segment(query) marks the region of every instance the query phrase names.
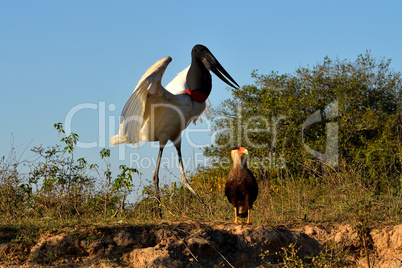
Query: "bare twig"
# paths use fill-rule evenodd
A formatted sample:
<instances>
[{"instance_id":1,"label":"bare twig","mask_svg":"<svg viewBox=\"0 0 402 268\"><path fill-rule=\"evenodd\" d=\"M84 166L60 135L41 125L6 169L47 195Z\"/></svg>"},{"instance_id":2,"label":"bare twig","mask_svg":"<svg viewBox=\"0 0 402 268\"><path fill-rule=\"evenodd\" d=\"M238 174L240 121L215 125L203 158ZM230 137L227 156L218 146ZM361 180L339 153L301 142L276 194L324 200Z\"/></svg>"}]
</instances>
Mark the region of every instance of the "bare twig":
<instances>
[{"instance_id":1,"label":"bare twig","mask_svg":"<svg viewBox=\"0 0 402 268\"><path fill-rule=\"evenodd\" d=\"M208 244L210 246L225 260L230 267L235 268L221 253L222 252L218 251L207 239L197 236L200 238L205 240Z\"/></svg>"},{"instance_id":2,"label":"bare twig","mask_svg":"<svg viewBox=\"0 0 402 268\"><path fill-rule=\"evenodd\" d=\"M177 238L181 241L182 241L185 246L189 251L192 257L198 262L198 260L196 256L195 256L187 245L184 241L185 240L183 240L179 237L176 235L175 234L176 238Z\"/></svg>"}]
</instances>

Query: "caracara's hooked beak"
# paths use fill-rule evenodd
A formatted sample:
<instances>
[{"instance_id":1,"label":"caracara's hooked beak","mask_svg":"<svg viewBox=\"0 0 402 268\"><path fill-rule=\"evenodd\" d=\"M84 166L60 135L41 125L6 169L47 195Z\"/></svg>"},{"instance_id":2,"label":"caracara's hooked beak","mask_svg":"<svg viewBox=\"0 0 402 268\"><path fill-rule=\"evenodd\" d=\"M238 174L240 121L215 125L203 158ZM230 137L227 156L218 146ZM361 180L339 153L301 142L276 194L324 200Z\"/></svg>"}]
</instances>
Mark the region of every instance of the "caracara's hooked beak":
<instances>
[{"instance_id":1,"label":"caracara's hooked beak","mask_svg":"<svg viewBox=\"0 0 402 268\"><path fill-rule=\"evenodd\" d=\"M244 147L239 147L237 150L240 155L247 154L248 156L248 150Z\"/></svg>"}]
</instances>

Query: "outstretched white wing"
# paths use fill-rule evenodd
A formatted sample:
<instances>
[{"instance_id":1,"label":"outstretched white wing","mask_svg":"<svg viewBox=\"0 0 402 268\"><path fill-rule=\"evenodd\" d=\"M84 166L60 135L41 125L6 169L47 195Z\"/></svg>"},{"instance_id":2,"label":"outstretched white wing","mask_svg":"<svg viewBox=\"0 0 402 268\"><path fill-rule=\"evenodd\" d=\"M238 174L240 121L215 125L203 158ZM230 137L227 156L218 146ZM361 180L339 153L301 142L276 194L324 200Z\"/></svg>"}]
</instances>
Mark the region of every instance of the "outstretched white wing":
<instances>
[{"instance_id":1,"label":"outstretched white wing","mask_svg":"<svg viewBox=\"0 0 402 268\"><path fill-rule=\"evenodd\" d=\"M164 95L168 92L162 87L161 83L162 77L168 65L172 61L171 57L165 57L157 62L147 70L140 80L129 99L126 103L121 114L121 118L119 130L119 133L110 139L110 144L113 145L121 143L136 143L140 141L140 135L141 129L144 123L144 115L146 102L149 95L148 94Z\"/></svg>"}]
</instances>

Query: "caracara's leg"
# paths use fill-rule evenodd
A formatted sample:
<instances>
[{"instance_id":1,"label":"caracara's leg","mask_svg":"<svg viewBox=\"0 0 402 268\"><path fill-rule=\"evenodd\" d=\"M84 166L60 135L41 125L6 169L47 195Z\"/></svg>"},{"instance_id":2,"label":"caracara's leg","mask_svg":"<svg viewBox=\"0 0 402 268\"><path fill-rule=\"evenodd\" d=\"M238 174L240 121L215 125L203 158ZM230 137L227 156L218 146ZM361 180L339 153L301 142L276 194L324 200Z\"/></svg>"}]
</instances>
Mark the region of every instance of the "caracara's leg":
<instances>
[{"instance_id":1,"label":"caracara's leg","mask_svg":"<svg viewBox=\"0 0 402 268\"><path fill-rule=\"evenodd\" d=\"M246 194L245 202L247 207L247 220L246 224L250 224L250 218L252 203L250 203L250 199L249 201L250 195L248 194Z\"/></svg>"},{"instance_id":2,"label":"caracara's leg","mask_svg":"<svg viewBox=\"0 0 402 268\"><path fill-rule=\"evenodd\" d=\"M240 222L242 221L238 220L237 213L237 207L234 207L235 220L234 223L242 223Z\"/></svg>"},{"instance_id":3,"label":"caracara's leg","mask_svg":"<svg viewBox=\"0 0 402 268\"><path fill-rule=\"evenodd\" d=\"M251 209L248 209L248 213L247 222L245 223L250 224L251 224L250 221L250 219Z\"/></svg>"}]
</instances>

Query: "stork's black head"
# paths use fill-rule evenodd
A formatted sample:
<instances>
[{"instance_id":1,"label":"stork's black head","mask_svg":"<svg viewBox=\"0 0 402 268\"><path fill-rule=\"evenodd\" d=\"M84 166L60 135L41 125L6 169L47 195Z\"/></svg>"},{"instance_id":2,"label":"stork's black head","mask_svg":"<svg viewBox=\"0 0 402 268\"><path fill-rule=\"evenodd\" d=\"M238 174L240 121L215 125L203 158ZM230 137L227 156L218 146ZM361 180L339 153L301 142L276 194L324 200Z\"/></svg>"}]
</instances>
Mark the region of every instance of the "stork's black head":
<instances>
[{"instance_id":1,"label":"stork's black head","mask_svg":"<svg viewBox=\"0 0 402 268\"><path fill-rule=\"evenodd\" d=\"M233 88L238 88L239 86L231 76L227 72L221 65L208 48L202 45L195 45L192 50L191 57L192 55L192 60L191 65L186 78L187 86L190 92L198 91L207 96L209 95L212 88L212 79L209 71L211 71L216 75L223 81ZM236 86L231 83L232 81Z\"/></svg>"}]
</instances>

